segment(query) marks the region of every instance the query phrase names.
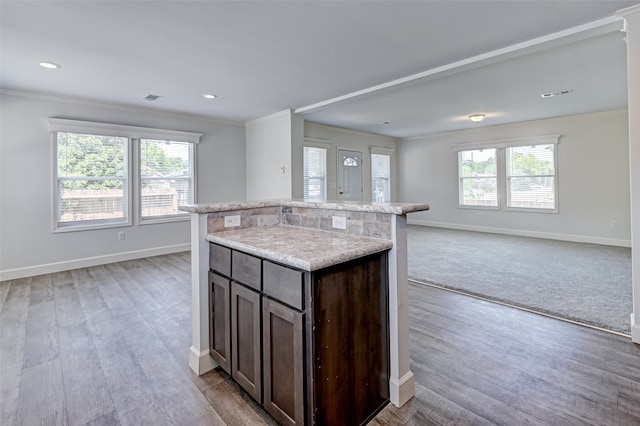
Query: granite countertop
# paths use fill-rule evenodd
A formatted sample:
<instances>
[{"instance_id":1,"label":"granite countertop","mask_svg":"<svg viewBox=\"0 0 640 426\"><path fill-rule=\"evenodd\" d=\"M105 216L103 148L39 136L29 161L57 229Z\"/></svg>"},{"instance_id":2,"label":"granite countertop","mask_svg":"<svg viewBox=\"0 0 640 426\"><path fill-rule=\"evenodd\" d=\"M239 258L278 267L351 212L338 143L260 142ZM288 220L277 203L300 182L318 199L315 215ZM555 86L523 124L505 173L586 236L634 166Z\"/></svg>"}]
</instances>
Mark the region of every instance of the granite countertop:
<instances>
[{"instance_id":1,"label":"granite countertop","mask_svg":"<svg viewBox=\"0 0 640 426\"><path fill-rule=\"evenodd\" d=\"M193 204L188 204L179 206L179 210L191 213L210 213L268 207L293 207L312 208L379 213L402 215L413 212L429 210L429 205L420 203L383 203L367 202L345 201L308 201L292 199L286 199L284 200L275 200L232 202Z\"/></svg>"},{"instance_id":2,"label":"granite countertop","mask_svg":"<svg viewBox=\"0 0 640 426\"><path fill-rule=\"evenodd\" d=\"M383 239L357 236L342 233L282 225L276 226L247 228L211 233L206 236L208 241L296 268L308 271L313 271L372 254L391 249L393 245L392 241Z\"/></svg>"}]
</instances>

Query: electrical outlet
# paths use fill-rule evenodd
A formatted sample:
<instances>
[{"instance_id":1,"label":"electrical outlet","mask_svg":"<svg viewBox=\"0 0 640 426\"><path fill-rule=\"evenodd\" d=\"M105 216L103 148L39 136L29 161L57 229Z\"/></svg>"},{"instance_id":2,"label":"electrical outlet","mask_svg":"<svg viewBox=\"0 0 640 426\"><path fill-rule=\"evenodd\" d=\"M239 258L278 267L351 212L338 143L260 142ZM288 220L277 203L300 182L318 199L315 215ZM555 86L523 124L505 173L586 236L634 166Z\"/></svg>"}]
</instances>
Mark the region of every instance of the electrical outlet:
<instances>
[{"instance_id":1,"label":"electrical outlet","mask_svg":"<svg viewBox=\"0 0 640 426\"><path fill-rule=\"evenodd\" d=\"M346 230L346 220L347 218L343 216L332 216L332 227L338 229Z\"/></svg>"},{"instance_id":2,"label":"electrical outlet","mask_svg":"<svg viewBox=\"0 0 640 426\"><path fill-rule=\"evenodd\" d=\"M618 221L616 220L611 220L610 227L612 229L617 229L618 227Z\"/></svg>"},{"instance_id":3,"label":"electrical outlet","mask_svg":"<svg viewBox=\"0 0 640 426\"><path fill-rule=\"evenodd\" d=\"M224 219L224 226L227 227L237 227L241 226L241 216L239 215L234 215L232 216L225 216Z\"/></svg>"},{"instance_id":4,"label":"electrical outlet","mask_svg":"<svg viewBox=\"0 0 640 426\"><path fill-rule=\"evenodd\" d=\"M119 231L117 234L117 240L125 240L126 236L125 232L123 231Z\"/></svg>"}]
</instances>

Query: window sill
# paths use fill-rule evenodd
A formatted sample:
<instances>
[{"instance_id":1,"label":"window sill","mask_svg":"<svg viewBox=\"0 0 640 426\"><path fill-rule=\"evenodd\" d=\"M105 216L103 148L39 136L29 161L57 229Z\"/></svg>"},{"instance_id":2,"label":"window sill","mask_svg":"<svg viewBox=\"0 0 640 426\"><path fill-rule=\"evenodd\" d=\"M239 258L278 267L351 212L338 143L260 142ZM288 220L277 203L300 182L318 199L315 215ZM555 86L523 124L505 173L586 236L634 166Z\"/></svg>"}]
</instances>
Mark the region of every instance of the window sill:
<instances>
[{"instance_id":1,"label":"window sill","mask_svg":"<svg viewBox=\"0 0 640 426\"><path fill-rule=\"evenodd\" d=\"M62 233L82 231L89 231L105 229L116 228L129 227L133 224L129 221L123 221L121 222L111 222L77 224L70 223L62 225L54 224L54 227L52 233Z\"/></svg>"},{"instance_id":2,"label":"window sill","mask_svg":"<svg viewBox=\"0 0 640 426\"><path fill-rule=\"evenodd\" d=\"M180 214L178 215L164 216L145 218L139 218L138 225L148 225L165 223L190 221L190 214Z\"/></svg>"}]
</instances>

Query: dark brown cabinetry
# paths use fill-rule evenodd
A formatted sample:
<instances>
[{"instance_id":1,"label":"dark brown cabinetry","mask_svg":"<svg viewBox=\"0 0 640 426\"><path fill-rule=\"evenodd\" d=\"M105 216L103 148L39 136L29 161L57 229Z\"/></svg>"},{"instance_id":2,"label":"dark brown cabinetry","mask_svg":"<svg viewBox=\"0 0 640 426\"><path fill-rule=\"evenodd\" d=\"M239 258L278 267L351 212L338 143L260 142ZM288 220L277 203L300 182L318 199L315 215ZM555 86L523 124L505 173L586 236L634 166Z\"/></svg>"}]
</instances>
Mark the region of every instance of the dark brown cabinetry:
<instances>
[{"instance_id":1,"label":"dark brown cabinetry","mask_svg":"<svg viewBox=\"0 0 640 426\"><path fill-rule=\"evenodd\" d=\"M231 295L231 307L232 359L231 376L257 401L262 401L261 354L261 311L260 306L261 298L259 293L233 281Z\"/></svg>"},{"instance_id":2,"label":"dark brown cabinetry","mask_svg":"<svg viewBox=\"0 0 640 426\"><path fill-rule=\"evenodd\" d=\"M389 400L388 276L386 251L312 272L305 272L211 243L210 256L210 301L211 353L213 358L255 399L282 425L357 425L367 423Z\"/></svg>"},{"instance_id":3,"label":"dark brown cabinetry","mask_svg":"<svg viewBox=\"0 0 640 426\"><path fill-rule=\"evenodd\" d=\"M225 371L230 372L231 364L231 342L230 291L230 280L216 273L209 272L209 303L210 311L209 315L210 321L209 333L210 337L210 355Z\"/></svg>"}]
</instances>

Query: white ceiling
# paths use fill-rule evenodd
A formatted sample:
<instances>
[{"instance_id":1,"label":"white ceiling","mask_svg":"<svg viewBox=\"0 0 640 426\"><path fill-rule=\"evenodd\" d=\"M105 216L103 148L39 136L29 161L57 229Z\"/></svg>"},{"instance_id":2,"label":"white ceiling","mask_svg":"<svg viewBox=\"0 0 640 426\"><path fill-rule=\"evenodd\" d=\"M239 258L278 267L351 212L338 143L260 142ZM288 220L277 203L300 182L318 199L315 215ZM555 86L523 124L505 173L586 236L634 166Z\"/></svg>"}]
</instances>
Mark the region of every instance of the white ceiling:
<instances>
[{"instance_id":1,"label":"white ceiling","mask_svg":"<svg viewBox=\"0 0 640 426\"><path fill-rule=\"evenodd\" d=\"M45 2L1 0L1 50L0 88L40 92L192 114L243 122L289 108L303 112L308 120L399 137L405 137L471 127L467 115L478 112L487 113L483 126L626 107L626 47L614 13L639 1L268 1L156 1ZM368 88L421 73L431 75L375 92ZM570 35L522 49L508 48L563 31ZM570 95L542 100L540 93L571 89ZM506 48L510 53L481 60L465 60ZM63 65L59 70L46 70L36 65L45 59ZM335 102L330 100L360 91L370 93ZM149 93L163 96L153 104L142 99ZM211 92L219 96L213 101L204 100L200 94ZM569 30L582 25L587 31Z\"/></svg>"}]
</instances>

